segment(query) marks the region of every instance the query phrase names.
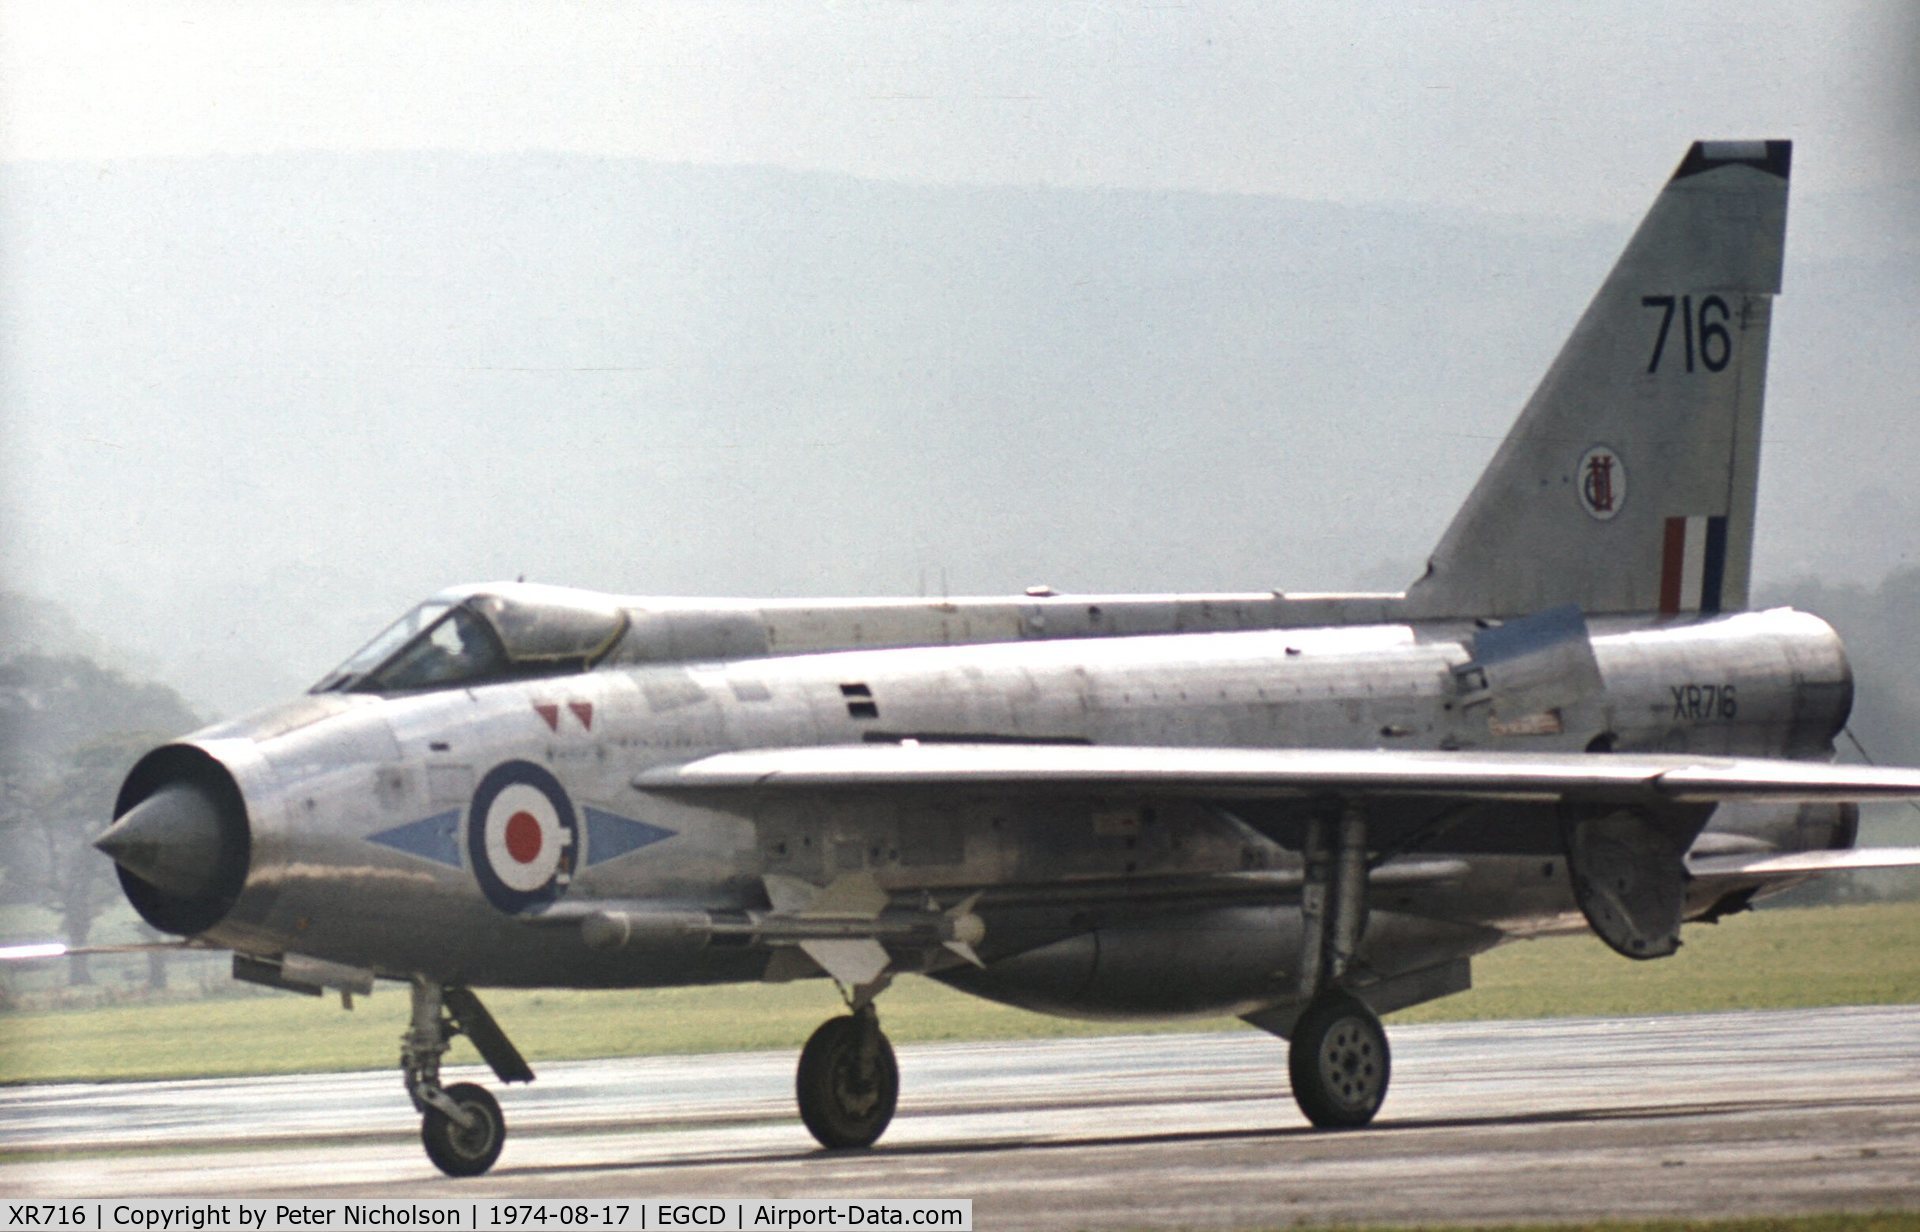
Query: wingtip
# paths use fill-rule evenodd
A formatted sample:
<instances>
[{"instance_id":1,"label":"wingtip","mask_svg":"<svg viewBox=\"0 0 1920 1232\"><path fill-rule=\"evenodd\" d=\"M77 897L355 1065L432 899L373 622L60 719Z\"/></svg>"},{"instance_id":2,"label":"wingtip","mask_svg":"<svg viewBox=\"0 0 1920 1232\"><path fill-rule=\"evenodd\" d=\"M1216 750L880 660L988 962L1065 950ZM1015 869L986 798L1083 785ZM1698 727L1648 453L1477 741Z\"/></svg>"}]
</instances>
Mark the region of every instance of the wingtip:
<instances>
[{"instance_id":1,"label":"wingtip","mask_svg":"<svg viewBox=\"0 0 1920 1232\"><path fill-rule=\"evenodd\" d=\"M0 962L30 961L63 957L71 952L70 947L62 943L31 943L15 945L0 946Z\"/></svg>"},{"instance_id":2,"label":"wingtip","mask_svg":"<svg viewBox=\"0 0 1920 1232\"><path fill-rule=\"evenodd\" d=\"M1791 140L1741 140L1737 141L1695 141L1672 176L1672 182L1728 165L1750 166L1786 180L1790 177L1792 146Z\"/></svg>"}]
</instances>

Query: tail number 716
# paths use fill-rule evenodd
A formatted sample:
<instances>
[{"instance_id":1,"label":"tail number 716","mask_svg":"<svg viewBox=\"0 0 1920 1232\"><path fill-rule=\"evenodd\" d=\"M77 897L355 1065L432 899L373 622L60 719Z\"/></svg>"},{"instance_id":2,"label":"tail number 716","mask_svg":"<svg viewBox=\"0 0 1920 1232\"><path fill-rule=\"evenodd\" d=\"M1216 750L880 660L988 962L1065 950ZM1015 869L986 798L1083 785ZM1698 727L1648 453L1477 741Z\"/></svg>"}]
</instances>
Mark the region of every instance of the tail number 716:
<instances>
[{"instance_id":1,"label":"tail number 716","mask_svg":"<svg viewBox=\"0 0 1920 1232\"><path fill-rule=\"evenodd\" d=\"M1652 295L1641 297L1643 307L1662 310L1663 314L1646 371L1650 374L1657 372L1666 354L1675 319L1679 317L1684 353L1684 370L1689 373L1696 372L1696 362L1710 372L1722 371L1730 361L1733 347L1732 336L1726 325L1731 316L1729 306L1721 296L1714 294L1703 297L1696 308L1692 296Z\"/></svg>"}]
</instances>

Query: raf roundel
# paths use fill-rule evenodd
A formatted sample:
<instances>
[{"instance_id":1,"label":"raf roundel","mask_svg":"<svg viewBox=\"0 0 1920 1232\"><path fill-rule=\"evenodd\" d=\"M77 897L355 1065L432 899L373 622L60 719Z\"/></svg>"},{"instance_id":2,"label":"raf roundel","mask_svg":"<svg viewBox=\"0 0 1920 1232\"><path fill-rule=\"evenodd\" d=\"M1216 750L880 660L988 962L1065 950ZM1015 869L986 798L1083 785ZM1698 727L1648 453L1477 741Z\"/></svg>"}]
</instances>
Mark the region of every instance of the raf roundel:
<instances>
[{"instance_id":1,"label":"raf roundel","mask_svg":"<svg viewBox=\"0 0 1920 1232\"><path fill-rule=\"evenodd\" d=\"M498 766L484 777L474 794L468 820L468 852L475 877L490 902L504 912L518 913L549 903L559 896L579 857L579 829L576 812L563 787L551 773L531 762L513 761Z\"/></svg>"}]
</instances>

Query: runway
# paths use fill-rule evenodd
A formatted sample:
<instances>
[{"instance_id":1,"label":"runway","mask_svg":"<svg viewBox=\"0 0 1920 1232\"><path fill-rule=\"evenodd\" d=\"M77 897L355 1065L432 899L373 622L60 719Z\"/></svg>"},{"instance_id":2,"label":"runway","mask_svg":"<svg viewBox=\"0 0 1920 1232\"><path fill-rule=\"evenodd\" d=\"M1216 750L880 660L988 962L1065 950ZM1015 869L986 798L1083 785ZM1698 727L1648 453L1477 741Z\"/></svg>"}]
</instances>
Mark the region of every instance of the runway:
<instances>
[{"instance_id":1,"label":"runway","mask_svg":"<svg viewBox=\"0 0 1920 1232\"><path fill-rule=\"evenodd\" d=\"M1310 1131L1287 1095L1284 1044L1256 1032L899 1048L903 1087L898 1116L877 1150L839 1155L816 1150L791 1107L793 1056L785 1053L538 1064L536 1084L500 1091L510 1133L500 1165L480 1182L449 1182L426 1163L397 1073L106 1085L56 1085L0 1090L0 1192L15 1197L175 1196L972 1197L977 1228L1268 1227L1299 1222L1493 1221L1920 1209L1920 1006L1620 1019L1417 1026L1395 1029L1393 1088L1375 1126L1341 1135Z\"/></svg>"}]
</instances>

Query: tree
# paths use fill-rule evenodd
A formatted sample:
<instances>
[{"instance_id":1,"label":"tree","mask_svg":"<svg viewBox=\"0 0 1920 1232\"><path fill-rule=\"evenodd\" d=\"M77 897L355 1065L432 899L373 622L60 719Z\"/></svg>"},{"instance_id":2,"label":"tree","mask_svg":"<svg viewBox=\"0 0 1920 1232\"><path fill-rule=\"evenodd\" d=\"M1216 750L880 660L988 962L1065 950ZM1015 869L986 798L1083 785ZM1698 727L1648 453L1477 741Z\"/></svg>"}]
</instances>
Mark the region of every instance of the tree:
<instances>
[{"instance_id":1,"label":"tree","mask_svg":"<svg viewBox=\"0 0 1920 1232\"><path fill-rule=\"evenodd\" d=\"M118 786L139 755L168 736L198 726L198 719L171 688L134 679L80 655L18 654L0 661L0 901L45 907L57 913L68 945L85 946L94 921L119 895L111 864L90 845L109 823ZM70 970L72 983L90 981L84 956L74 956Z\"/></svg>"},{"instance_id":2,"label":"tree","mask_svg":"<svg viewBox=\"0 0 1920 1232\"><path fill-rule=\"evenodd\" d=\"M1856 684L1854 706L1847 729L1875 762L1885 765L1920 766L1920 646L1912 637L1913 613L1920 608L1920 567L1893 571L1875 587L1802 579L1786 585L1764 588L1755 606L1786 605L1821 616L1834 626L1845 642ZM1779 901L1800 904L1865 901L1887 897L1912 897L1916 885L1910 870L1845 874L1819 878ZM1916 821L1911 804L1877 806L1884 821L1896 819L1909 832ZM1838 742L1842 760L1853 760L1858 751L1844 734Z\"/></svg>"},{"instance_id":3,"label":"tree","mask_svg":"<svg viewBox=\"0 0 1920 1232\"><path fill-rule=\"evenodd\" d=\"M1844 639L1856 681L1855 705L1849 727L1875 759L1885 764L1920 765L1920 649L1912 635L1914 611L1920 610L1920 567L1891 572L1876 588L1806 579L1762 589L1763 605L1785 604L1820 616L1834 626Z\"/></svg>"}]
</instances>

